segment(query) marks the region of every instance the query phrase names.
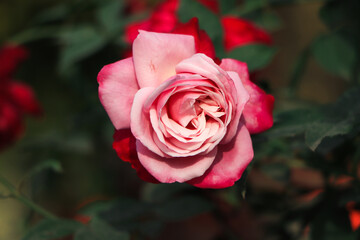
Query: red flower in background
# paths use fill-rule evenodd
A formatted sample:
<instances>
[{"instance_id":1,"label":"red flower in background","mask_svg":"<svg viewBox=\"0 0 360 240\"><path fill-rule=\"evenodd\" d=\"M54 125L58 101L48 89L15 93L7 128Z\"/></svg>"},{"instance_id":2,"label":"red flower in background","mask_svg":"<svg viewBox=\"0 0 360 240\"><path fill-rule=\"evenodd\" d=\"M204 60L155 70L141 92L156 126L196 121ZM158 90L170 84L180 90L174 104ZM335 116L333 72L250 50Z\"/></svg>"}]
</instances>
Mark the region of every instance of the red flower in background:
<instances>
[{"instance_id":1,"label":"red flower in background","mask_svg":"<svg viewBox=\"0 0 360 240\"><path fill-rule=\"evenodd\" d=\"M256 26L249 21L231 16L222 16L221 21L224 31L224 46L227 51L231 51L233 48L242 46L248 44L258 43L265 44L271 44L272 42L271 36L265 31ZM126 29L126 40L130 43L132 43L138 34L138 30L143 30L166 33L171 32L180 24L177 15L177 11L179 7L179 0L166 0L157 6L148 19L128 25ZM219 6L217 0L197 0L202 4L214 12L219 14Z\"/></svg>"},{"instance_id":2,"label":"red flower in background","mask_svg":"<svg viewBox=\"0 0 360 240\"><path fill-rule=\"evenodd\" d=\"M125 33L126 39L129 43L133 42L137 36L139 32L138 30L145 30L149 31L166 33L171 32L178 23L178 19L176 14L179 4L178 0L166 0L166 1L158 5L152 13L148 19L130 24L126 27Z\"/></svg>"},{"instance_id":3,"label":"red flower in background","mask_svg":"<svg viewBox=\"0 0 360 240\"><path fill-rule=\"evenodd\" d=\"M23 131L23 118L25 114L38 115L42 112L38 103L35 98L31 88L25 84L13 81L13 75L19 63L27 57L27 53L25 49L19 46L13 46L9 45L0 49L0 82L1 86L0 91L0 149L1 149L15 141L20 136Z\"/></svg>"},{"instance_id":4,"label":"red flower in background","mask_svg":"<svg viewBox=\"0 0 360 240\"><path fill-rule=\"evenodd\" d=\"M272 43L272 40L269 34L263 30L257 27L249 21L234 17L228 16L226 17L222 17L221 21L224 31L224 42L225 48L228 52L234 49L234 48L249 44L259 43L268 45Z\"/></svg>"}]
</instances>

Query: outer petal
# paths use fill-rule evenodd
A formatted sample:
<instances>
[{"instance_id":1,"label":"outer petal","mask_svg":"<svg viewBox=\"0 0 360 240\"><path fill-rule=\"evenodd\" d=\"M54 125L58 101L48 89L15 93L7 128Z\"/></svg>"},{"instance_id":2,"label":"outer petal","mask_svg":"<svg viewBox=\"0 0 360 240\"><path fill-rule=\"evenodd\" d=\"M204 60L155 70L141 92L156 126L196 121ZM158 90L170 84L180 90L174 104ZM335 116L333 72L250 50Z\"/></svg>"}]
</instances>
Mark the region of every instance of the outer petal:
<instances>
[{"instance_id":1,"label":"outer petal","mask_svg":"<svg viewBox=\"0 0 360 240\"><path fill-rule=\"evenodd\" d=\"M114 137L113 147L117 153L120 158L124 161L131 163L132 168L136 170L138 175L142 180L154 183L160 183L151 175L150 175L148 171L143 167L139 161L136 150L136 140L129 129L123 129L121 130L116 130L113 137Z\"/></svg>"},{"instance_id":2,"label":"outer petal","mask_svg":"<svg viewBox=\"0 0 360 240\"><path fill-rule=\"evenodd\" d=\"M141 31L133 44L133 56L136 75L140 88L147 87L155 87L159 85L170 77L176 74L175 71L175 66L181 61L195 54L195 44L194 39L192 36L177 34L170 34Z\"/></svg>"},{"instance_id":3,"label":"outer petal","mask_svg":"<svg viewBox=\"0 0 360 240\"><path fill-rule=\"evenodd\" d=\"M143 88L138 91L135 96L131 112L131 130L135 138L141 141L143 145L144 145L153 152L160 156L165 156L164 154L158 147L155 143L153 137L154 132L151 124L149 116L149 112L145 112L144 106L146 102L154 91L156 88L146 87L148 88Z\"/></svg>"},{"instance_id":4,"label":"outer petal","mask_svg":"<svg viewBox=\"0 0 360 240\"><path fill-rule=\"evenodd\" d=\"M221 143L225 144L226 143L228 142L236 135L238 126L239 124L240 118L247 103L250 97L248 93L242 83L240 79L240 78L236 72L230 72L229 70L228 74L234 82L237 92L238 98L238 102L236 108L236 112L232 119L227 128L227 133Z\"/></svg>"},{"instance_id":5,"label":"outer petal","mask_svg":"<svg viewBox=\"0 0 360 240\"><path fill-rule=\"evenodd\" d=\"M241 124L238 129L237 135L229 144L223 145L218 145L218 151L217 155L213 164L203 176L202 176L187 182L197 187L206 188L224 188L232 186L235 182L241 178L242 174L246 168L253 158L253 151L252 144L249 132L245 126Z\"/></svg>"},{"instance_id":6,"label":"outer petal","mask_svg":"<svg viewBox=\"0 0 360 240\"><path fill-rule=\"evenodd\" d=\"M23 112L35 115L39 115L42 111L38 102L36 99L32 90L30 87L22 83L14 82L10 82L8 92L9 90L10 97L13 103Z\"/></svg>"},{"instance_id":7,"label":"outer petal","mask_svg":"<svg viewBox=\"0 0 360 240\"><path fill-rule=\"evenodd\" d=\"M227 16L222 18L221 20L225 36L224 38L225 50L230 51L236 47L239 47L248 44L256 43L271 44L272 40L269 34L263 30L257 27L252 23L248 21L234 17Z\"/></svg>"},{"instance_id":8,"label":"outer petal","mask_svg":"<svg viewBox=\"0 0 360 240\"><path fill-rule=\"evenodd\" d=\"M152 175L158 180L163 183L183 182L187 181L196 177L202 176L206 170L210 167L213 162L217 152L217 148L205 155L199 155L191 157L166 158L160 157L152 152L147 148L139 141L137 141L137 150L140 162L149 172Z\"/></svg>"},{"instance_id":9,"label":"outer petal","mask_svg":"<svg viewBox=\"0 0 360 240\"><path fill-rule=\"evenodd\" d=\"M130 126L130 116L131 108L135 94L139 88L136 81L135 72L133 64L132 58L128 58L123 60L104 66L98 75L99 91L99 97L101 102L109 116L112 122L116 129L129 128Z\"/></svg>"},{"instance_id":10,"label":"outer petal","mask_svg":"<svg viewBox=\"0 0 360 240\"><path fill-rule=\"evenodd\" d=\"M250 81L247 67L246 63L241 62L237 60L231 59L223 59L221 63L220 67L228 71L232 71L237 72L245 88L250 95L250 99L246 105L244 109L243 114L245 121L246 126L251 134L259 133L264 131L272 127L273 123L273 117L272 113L274 105L274 96L267 94L261 89L257 85Z\"/></svg>"}]
</instances>

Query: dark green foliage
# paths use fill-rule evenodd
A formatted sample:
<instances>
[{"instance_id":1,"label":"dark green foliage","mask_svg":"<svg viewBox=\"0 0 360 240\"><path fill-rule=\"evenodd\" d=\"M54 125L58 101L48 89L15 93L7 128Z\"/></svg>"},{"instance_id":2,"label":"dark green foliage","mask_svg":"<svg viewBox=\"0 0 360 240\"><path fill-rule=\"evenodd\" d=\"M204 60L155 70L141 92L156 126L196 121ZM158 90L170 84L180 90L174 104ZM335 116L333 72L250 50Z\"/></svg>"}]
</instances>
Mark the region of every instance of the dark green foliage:
<instances>
[{"instance_id":1,"label":"dark green foliage","mask_svg":"<svg viewBox=\"0 0 360 240\"><path fill-rule=\"evenodd\" d=\"M129 240L130 238L129 234L123 232L117 231L103 221L100 220L95 218L91 220L91 221L88 225L84 226L75 232L74 236L74 240L101 240L105 239L110 240Z\"/></svg>"},{"instance_id":2,"label":"dark green foliage","mask_svg":"<svg viewBox=\"0 0 360 240\"><path fill-rule=\"evenodd\" d=\"M336 103L309 109L304 109L288 111L280 113L276 116L276 121L275 126L264 134L265 135L271 137L288 137L301 134L305 134L305 143L314 151L324 139L328 137L334 137L340 135L344 137L353 137L359 131L360 115L360 88L354 88L345 93Z\"/></svg>"},{"instance_id":3,"label":"dark green foliage","mask_svg":"<svg viewBox=\"0 0 360 240\"><path fill-rule=\"evenodd\" d=\"M247 63L249 71L254 71L263 68L269 64L276 52L275 48L264 45L258 44L251 44L253 45L248 45L234 49L228 54L230 58L238 59L239 60Z\"/></svg>"},{"instance_id":4,"label":"dark green foliage","mask_svg":"<svg viewBox=\"0 0 360 240\"><path fill-rule=\"evenodd\" d=\"M330 35L326 35L322 36L315 40L312 49L315 59L327 70L347 80L351 79L354 69L357 57L356 52L356 48L349 42L345 40L340 36L335 34Z\"/></svg>"},{"instance_id":5,"label":"dark green foliage","mask_svg":"<svg viewBox=\"0 0 360 240\"><path fill-rule=\"evenodd\" d=\"M199 2L191 0L180 1L180 6L178 12L179 17L181 22L187 22L194 17L198 18L200 28L206 31L206 32L212 40L214 44L217 56L219 57L223 57L224 52L222 44L223 34L222 28L219 17L199 3Z\"/></svg>"},{"instance_id":6,"label":"dark green foliage","mask_svg":"<svg viewBox=\"0 0 360 240\"><path fill-rule=\"evenodd\" d=\"M51 240L67 236L74 233L76 230L82 227L82 224L78 222L70 220L66 220L60 219L62 220L44 220L40 222L31 229L28 232L22 239L23 240Z\"/></svg>"}]
</instances>

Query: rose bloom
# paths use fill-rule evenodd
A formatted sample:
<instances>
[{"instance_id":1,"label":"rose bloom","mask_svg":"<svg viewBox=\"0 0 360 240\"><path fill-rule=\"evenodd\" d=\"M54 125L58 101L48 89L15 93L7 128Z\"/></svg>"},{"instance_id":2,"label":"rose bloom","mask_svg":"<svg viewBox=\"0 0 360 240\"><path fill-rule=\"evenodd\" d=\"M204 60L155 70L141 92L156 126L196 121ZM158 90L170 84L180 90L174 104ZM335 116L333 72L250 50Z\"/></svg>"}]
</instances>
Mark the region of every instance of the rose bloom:
<instances>
[{"instance_id":1,"label":"rose bloom","mask_svg":"<svg viewBox=\"0 0 360 240\"><path fill-rule=\"evenodd\" d=\"M215 61L214 49L210 39L205 32L199 30L196 21L191 21L177 30L183 34L170 34L141 31L133 44L133 57L127 58L103 67L98 76L99 90L99 98L115 128L114 141L113 146L122 160L130 162L142 180L157 183L186 182L195 186L205 188L222 188L231 186L239 179L254 156L250 134L264 131L273 125L272 113L274 98L266 93L250 81L246 64L233 59L224 59Z\"/></svg>"},{"instance_id":2,"label":"rose bloom","mask_svg":"<svg viewBox=\"0 0 360 240\"><path fill-rule=\"evenodd\" d=\"M270 45L273 41L267 32L256 26L250 21L233 16L221 16L221 22L224 32L224 46L227 51L230 51L237 47L240 47L249 44L254 44L256 43ZM177 11L181 0L165 0L158 5L151 14L149 18L142 21L136 22L128 25L125 32L126 40L130 43L132 43L138 34L138 30L143 30L157 32L167 33L171 32L180 24L177 15ZM196 0L212 11L217 14L219 14L219 5L217 0Z\"/></svg>"},{"instance_id":3,"label":"rose bloom","mask_svg":"<svg viewBox=\"0 0 360 240\"><path fill-rule=\"evenodd\" d=\"M8 45L2 47L0 50L0 82L1 86L0 91L0 149L2 149L13 142L22 134L24 127L23 122L23 118L25 114L39 115L41 112L39 105L34 96L32 89L25 84L19 82L13 81L13 75L19 63L25 59L27 55L27 53L25 49L19 46Z\"/></svg>"}]
</instances>

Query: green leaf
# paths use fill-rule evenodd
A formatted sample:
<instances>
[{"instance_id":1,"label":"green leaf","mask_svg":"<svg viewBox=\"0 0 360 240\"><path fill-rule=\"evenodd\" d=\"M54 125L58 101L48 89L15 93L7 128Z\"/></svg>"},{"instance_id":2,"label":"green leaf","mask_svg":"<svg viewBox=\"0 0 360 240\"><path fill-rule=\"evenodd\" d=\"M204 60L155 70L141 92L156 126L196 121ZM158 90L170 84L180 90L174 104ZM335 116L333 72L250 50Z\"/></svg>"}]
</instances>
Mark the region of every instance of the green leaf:
<instances>
[{"instance_id":1,"label":"green leaf","mask_svg":"<svg viewBox=\"0 0 360 240\"><path fill-rule=\"evenodd\" d=\"M252 45L247 45L242 47L236 48L228 54L229 58L234 58L247 63L250 72L254 71L255 70L263 68L268 64L269 64L271 60L274 56L276 52L276 48L270 47L265 45L257 44L250 44Z\"/></svg>"},{"instance_id":2,"label":"green leaf","mask_svg":"<svg viewBox=\"0 0 360 240\"><path fill-rule=\"evenodd\" d=\"M217 16L203 5L196 1L190 0L182 0L178 11L178 15L179 17L182 22L187 22L192 18L197 17L199 20L199 24L201 29L205 30L209 36L213 39L222 36L222 29L220 21L218 16Z\"/></svg>"},{"instance_id":3,"label":"green leaf","mask_svg":"<svg viewBox=\"0 0 360 240\"><path fill-rule=\"evenodd\" d=\"M64 237L69 235L73 233L78 229L83 226L81 223L75 221L59 219L60 220L43 220L28 231L28 233L21 239L24 240L52 240Z\"/></svg>"},{"instance_id":4,"label":"green leaf","mask_svg":"<svg viewBox=\"0 0 360 240\"><path fill-rule=\"evenodd\" d=\"M197 17L199 21L200 30L201 29L205 30L206 32L213 41L216 52L219 57L222 57L224 51L222 41L223 37L222 26L220 20L220 18L211 11L197 1L191 0L182 0L178 11L178 15L181 22L188 22L192 18Z\"/></svg>"},{"instance_id":5,"label":"green leaf","mask_svg":"<svg viewBox=\"0 0 360 240\"><path fill-rule=\"evenodd\" d=\"M235 49L228 54L229 59L230 58L234 58L247 63L249 71L252 71L263 68L268 64L270 63L276 52L276 48L270 47L265 45L257 44L251 44L253 45L248 45L241 47Z\"/></svg>"},{"instance_id":6,"label":"green leaf","mask_svg":"<svg viewBox=\"0 0 360 240\"><path fill-rule=\"evenodd\" d=\"M43 39L52 38L58 38L59 36L59 30L58 26L54 27L37 27L25 29L25 30L17 34L9 40L13 41L11 42L15 42L18 44L22 44Z\"/></svg>"},{"instance_id":7,"label":"green leaf","mask_svg":"<svg viewBox=\"0 0 360 240\"><path fill-rule=\"evenodd\" d=\"M250 20L251 20L257 25L269 31L274 31L280 29L282 26L282 22L281 20L276 13L269 11L265 11L267 12L260 12L251 17Z\"/></svg>"},{"instance_id":8,"label":"green leaf","mask_svg":"<svg viewBox=\"0 0 360 240\"><path fill-rule=\"evenodd\" d=\"M142 193L142 199L143 199L149 202L159 202L168 200L175 195L184 192L184 191L192 188L192 186L190 185L178 183L168 184L150 184L150 183L146 185L145 186Z\"/></svg>"},{"instance_id":9,"label":"green leaf","mask_svg":"<svg viewBox=\"0 0 360 240\"><path fill-rule=\"evenodd\" d=\"M333 34L331 35L324 35L320 37L313 43L312 48L313 55L320 65L330 72L344 78L344 79L349 80L351 79L354 70L356 58L356 50L353 45L348 42L339 36L340 35Z\"/></svg>"},{"instance_id":10,"label":"green leaf","mask_svg":"<svg viewBox=\"0 0 360 240\"><path fill-rule=\"evenodd\" d=\"M74 64L79 61L93 54L102 48L106 43L106 38L98 32L91 26L79 26L68 30L64 32L61 37L64 47L61 52L60 57L60 61L59 66L61 71L64 72Z\"/></svg>"},{"instance_id":11,"label":"green leaf","mask_svg":"<svg viewBox=\"0 0 360 240\"><path fill-rule=\"evenodd\" d=\"M123 198L113 202L110 207L100 213L99 212L99 217L106 220L107 222L116 224L119 223L126 222L132 219L134 219L145 214L149 211L149 204L132 199L128 198Z\"/></svg>"},{"instance_id":12,"label":"green leaf","mask_svg":"<svg viewBox=\"0 0 360 240\"><path fill-rule=\"evenodd\" d=\"M218 1L220 7L220 11L222 15L225 15L231 12L236 7L237 3L237 1L235 0L227 0L225 1Z\"/></svg>"},{"instance_id":13,"label":"green leaf","mask_svg":"<svg viewBox=\"0 0 360 240\"><path fill-rule=\"evenodd\" d=\"M350 124L348 119L344 119L343 121L332 121L327 122L327 120L314 122L307 126L307 129L305 133L305 140L306 144L310 147L310 149L314 151L319 145L323 140L324 138L329 137L333 137L339 135L344 135L348 133L352 130L352 125Z\"/></svg>"},{"instance_id":14,"label":"green leaf","mask_svg":"<svg viewBox=\"0 0 360 240\"><path fill-rule=\"evenodd\" d=\"M66 17L70 12L69 6L65 4L60 4L50 8L48 8L44 11L43 11L38 15L34 18L35 23L44 23L54 21L62 20L66 18Z\"/></svg>"},{"instance_id":15,"label":"green leaf","mask_svg":"<svg viewBox=\"0 0 360 240\"><path fill-rule=\"evenodd\" d=\"M237 13L237 15L243 16L247 14L249 14L265 7L268 5L268 0L246 0L242 8Z\"/></svg>"},{"instance_id":16,"label":"green leaf","mask_svg":"<svg viewBox=\"0 0 360 240\"><path fill-rule=\"evenodd\" d=\"M292 74L291 74L289 87L292 94L295 94L298 87L300 83L301 78L302 78L304 73L308 62L310 58L310 51L307 47L306 49L302 51L295 64Z\"/></svg>"},{"instance_id":17,"label":"green leaf","mask_svg":"<svg viewBox=\"0 0 360 240\"><path fill-rule=\"evenodd\" d=\"M338 136L351 137L360 132L360 88L355 88L346 92L335 103L319 107L315 107L311 109L303 109L287 111L276 115L275 120L274 127L263 134L263 136L267 136L271 138L278 137L288 137L305 133L305 142L312 150L316 150L326 137L327 138Z\"/></svg>"},{"instance_id":18,"label":"green leaf","mask_svg":"<svg viewBox=\"0 0 360 240\"><path fill-rule=\"evenodd\" d=\"M130 239L130 235L128 233L115 230L115 229L110 226L105 222L95 218L96 219L92 219L89 225L84 226L76 232L74 236L74 240L128 240Z\"/></svg>"},{"instance_id":19,"label":"green leaf","mask_svg":"<svg viewBox=\"0 0 360 240\"><path fill-rule=\"evenodd\" d=\"M32 176L35 175L40 172L45 170L50 169L54 171L54 172L61 173L63 170L61 164L58 160L51 159L43 161L38 164L28 172L28 176Z\"/></svg>"},{"instance_id":20,"label":"green leaf","mask_svg":"<svg viewBox=\"0 0 360 240\"><path fill-rule=\"evenodd\" d=\"M355 88L348 91L340 97L336 103L326 106L319 111L322 112L322 117L316 120L307 126L305 134L305 141L308 146L314 151L325 138L330 137L341 135L347 135L351 136L355 134L360 130L359 126L360 122L360 88Z\"/></svg>"},{"instance_id":21,"label":"green leaf","mask_svg":"<svg viewBox=\"0 0 360 240\"><path fill-rule=\"evenodd\" d=\"M104 29L108 35L113 35L111 34L117 33L121 30L123 26L123 22L120 17L121 17L121 13L124 6L124 5L123 1L106 1L104 5L101 7L97 9L96 16L99 22Z\"/></svg>"},{"instance_id":22,"label":"green leaf","mask_svg":"<svg viewBox=\"0 0 360 240\"><path fill-rule=\"evenodd\" d=\"M274 115L274 126L262 134L263 136L267 136L271 138L288 137L292 137L303 133L306 129L308 124L319 118L319 113L316 108L312 109L302 109L290 110L278 113Z\"/></svg>"},{"instance_id":23,"label":"green leaf","mask_svg":"<svg viewBox=\"0 0 360 240\"><path fill-rule=\"evenodd\" d=\"M193 216L199 215L199 214L210 211L213 207L210 202L202 198L194 196L185 196L180 198L180 197L164 203L159 206L155 209L156 214L161 218L167 220L183 220Z\"/></svg>"},{"instance_id":24,"label":"green leaf","mask_svg":"<svg viewBox=\"0 0 360 240\"><path fill-rule=\"evenodd\" d=\"M87 216L95 217L99 216L99 214L108 210L113 207L117 202L117 200L113 201L97 201L86 205L85 207L81 208L80 213Z\"/></svg>"}]
</instances>

